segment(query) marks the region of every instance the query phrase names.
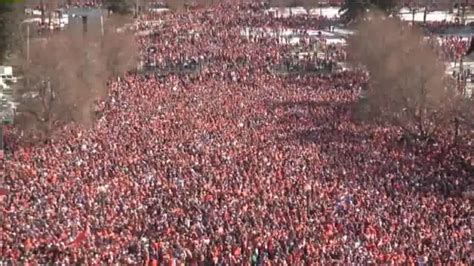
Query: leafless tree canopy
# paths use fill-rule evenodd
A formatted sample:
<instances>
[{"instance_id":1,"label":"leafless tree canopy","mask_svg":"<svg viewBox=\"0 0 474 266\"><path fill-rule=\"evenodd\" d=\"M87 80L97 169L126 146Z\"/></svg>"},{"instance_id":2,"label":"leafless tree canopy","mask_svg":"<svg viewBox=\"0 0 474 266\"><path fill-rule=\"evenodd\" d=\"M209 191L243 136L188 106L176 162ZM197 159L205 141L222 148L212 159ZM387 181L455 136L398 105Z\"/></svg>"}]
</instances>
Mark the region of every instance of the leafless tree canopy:
<instances>
[{"instance_id":1,"label":"leafless tree canopy","mask_svg":"<svg viewBox=\"0 0 474 266\"><path fill-rule=\"evenodd\" d=\"M219 1L215 0L167 0L165 1L164 1L168 8L169 8L174 11L182 11L191 6L202 8L206 8L210 7L219 3Z\"/></svg>"},{"instance_id":2,"label":"leafless tree canopy","mask_svg":"<svg viewBox=\"0 0 474 266\"><path fill-rule=\"evenodd\" d=\"M185 9L186 5L187 5L187 1L185 0L167 0L166 3L167 7L171 9L172 10L180 11Z\"/></svg>"},{"instance_id":3,"label":"leafless tree canopy","mask_svg":"<svg viewBox=\"0 0 474 266\"><path fill-rule=\"evenodd\" d=\"M305 8L314 8L319 6L319 4L323 1L319 0L272 0L268 2L271 6L278 7L284 7L301 6Z\"/></svg>"},{"instance_id":4,"label":"leafless tree canopy","mask_svg":"<svg viewBox=\"0 0 474 266\"><path fill-rule=\"evenodd\" d=\"M366 105L369 111L367 115L382 121L394 124L401 127L411 134L426 137L433 133L446 121L452 118L453 110L459 98L453 88L448 88L445 80L444 65L438 59L433 49L424 41L421 32L396 18L388 18L374 13L359 25L358 32L349 42L349 49L355 60L366 67L370 76L370 83Z\"/></svg>"},{"instance_id":5,"label":"leafless tree canopy","mask_svg":"<svg viewBox=\"0 0 474 266\"><path fill-rule=\"evenodd\" d=\"M77 123L89 124L93 121L95 116L93 110L94 104L97 99L105 96L107 91L106 83L109 78L122 74L126 71L136 67L138 52L137 44L132 33L116 31L121 19L113 18L107 22L104 36L97 30L84 33L79 25L63 32L52 34L46 39L33 42L30 49L30 62L21 62L25 71L25 78L29 84L20 91L20 105L18 109L19 113L15 122L21 127L39 129L45 133L50 132L55 124L73 121Z\"/></svg>"}]
</instances>

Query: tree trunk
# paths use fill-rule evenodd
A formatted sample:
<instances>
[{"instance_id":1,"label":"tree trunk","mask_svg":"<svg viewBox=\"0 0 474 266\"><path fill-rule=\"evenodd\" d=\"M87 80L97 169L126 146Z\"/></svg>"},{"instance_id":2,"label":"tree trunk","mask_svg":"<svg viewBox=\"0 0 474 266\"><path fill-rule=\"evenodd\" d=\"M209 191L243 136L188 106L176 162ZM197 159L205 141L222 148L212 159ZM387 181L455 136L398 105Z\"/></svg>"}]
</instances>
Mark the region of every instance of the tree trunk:
<instances>
[{"instance_id":1,"label":"tree trunk","mask_svg":"<svg viewBox=\"0 0 474 266\"><path fill-rule=\"evenodd\" d=\"M40 0L40 4L41 16L41 24L44 25L45 16L44 11L44 0Z\"/></svg>"},{"instance_id":2,"label":"tree trunk","mask_svg":"<svg viewBox=\"0 0 474 266\"><path fill-rule=\"evenodd\" d=\"M135 3L135 18L138 18L139 14L139 9L140 3L139 5L139 0L136 0Z\"/></svg>"},{"instance_id":3,"label":"tree trunk","mask_svg":"<svg viewBox=\"0 0 474 266\"><path fill-rule=\"evenodd\" d=\"M460 12L461 0L458 0L457 3L457 16L459 17L460 16Z\"/></svg>"},{"instance_id":4,"label":"tree trunk","mask_svg":"<svg viewBox=\"0 0 474 266\"><path fill-rule=\"evenodd\" d=\"M0 123L0 152L2 153L2 157L3 157L3 145L4 147L3 142L3 127ZM0 121L2 124L3 122L4 121ZM4 158L0 158L2 159Z\"/></svg>"},{"instance_id":5,"label":"tree trunk","mask_svg":"<svg viewBox=\"0 0 474 266\"><path fill-rule=\"evenodd\" d=\"M454 120L454 132L453 143L455 146L458 140L459 132L459 121L457 117Z\"/></svg>"},{"instance_id":6,"label":"tree trunk","mask_svg":"<svg viewBox=\"0 0 474 266\"><path fill-rule=\"evenodd\" d=\"M424 8L423 20L423 24L426 24L427 12L427 10L428 8L426 4Z\"/></svg>"},{"instance_id":7,"label":"tree trunk","mask_svg":"<svg viewBox=\"0 0 474 266\"><path fill-rule=\"evenodd\" d=\"M51 30L52 26L52 11L51 6L48 11L48 20L49 18L48 22L48 26Z\"/></svg>"}]
</instances>

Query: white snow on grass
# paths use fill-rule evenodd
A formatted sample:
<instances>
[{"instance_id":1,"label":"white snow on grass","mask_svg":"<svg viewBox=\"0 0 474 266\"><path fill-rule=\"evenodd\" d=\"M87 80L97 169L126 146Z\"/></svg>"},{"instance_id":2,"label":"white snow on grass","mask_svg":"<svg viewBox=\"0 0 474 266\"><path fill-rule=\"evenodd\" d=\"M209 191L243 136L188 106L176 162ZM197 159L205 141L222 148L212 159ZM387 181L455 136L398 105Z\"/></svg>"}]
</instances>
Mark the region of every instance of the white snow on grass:
<instances>
[{"instance_id":1,"label":"white snow on grass","mask_svg":"<svg viewBox=\"0 0 474 266\"><path fill-rule=\"evenodd\" d=\"M448 11L430 11L432 12L427 12L426 19L427 22L455 21L456 15L455 14L451 14L450 15ZM399 14L398 14L401 19L405 21L412 21L413 19L413 13L408 8L404 8L400 10ZM415 12L414 19L415 22L423 22L424 20L424 12L423 10L419 10Z\"/></svg>"},{"instance_id":2,"label":"white snow on grass","mask_svg":"<svg viewBox=\"0 0 474 266\"><path fill-rule=\"evenodd\" d=\"M317 8L311 9L311 15L322 16L330 18L337 18L340 16L339 12L340 8L338 7L325 7L323 8Z\"/></svg>"},{"instance_id":3,"label":"white snow on grass","mask_svg":"<svg viewBox=\"0 0 474 266\"><path fill-rule=\"evenodd\" d=\"M345 39L341 38L330 38L326 39L326 44L334 44L347 45L347 43Z\"/></svg>"},{"instance_id":4,"label":"white snow on grass","mask_svg":"<svg viewBox=\"0 0 474 266\"><path fill-rule=\"evenodd\" d=\"M293 30L297 30L289 28L278 30L280 31L273 30L269 28L252 28L246 27L240 32L244 36L248 36L257 34L258 35L263 33L266 36L279 37L280 42L284 43L293 44L298 44L301 38L298 33ZM325 39L327 44L340 44L345 45L346 41L344 37L338 36L336 35L342 35L334 32L319 30L307 30L307 35L311 37L320 37Z\"/></svg>"},{"instance_id":5,"label":"white snow on grass","mask_svg":"<svg viewBox=\"0 0 474 266\"><path fill-rule=\"evenodd\" d=\"M307 14L305 9L302 7L281 7L279 8L271 8L267 9L267 12L270 12L278 15L278 17L288 17L291 15L302 15Z\"/></svg>"},{"instance_id":6,"label":"white snow on grass","mask_svg":"<svg viewBox=\"0 0 474 266\"><path fill-rule=\"evenodd\" d=\"M318 36L319 34L324 37L332 37L336 35L332 32L321 30L308 30L307 32L309 36Z\"/></svg>"},{"instance_id":7,"label":"white snow on grass","mask_svg":"<svg viewBox=\"0 0 474 266\"><path fill-rule=\"evenodd\" d=\"M167 12L171 10L167 8L151 8L149 9L151 12L160 13Z\"/></svg>"},{"instance_id":8,"label":"white snow on grass","mask_svg":"<svg viewBox=\"0 0 474 266\"><path fill-rule=\"evenodd\" d=\"M430 22L455 21L457 12L454 12L450 15L448 11L427 11L426 21ZM291 15L306 15L307 13L305 9L301 7L271 8L267 9L266 12L271 12L280 16L284 17L288 17ZM323 16L329 18L339 18L340 14L339 13L340 7L324 7L322 8L316 8L310 9L310 14L314 16ZM407 21L412 21L413 17L412 11L408 8L401 8L398 14L401 19ZM424 9L418 9L415 13L414 21L419 22L423 22L424 18ZM474 20L474 15L466 15L466 22L468 23Z\"/></svg>"},{"instance_id":9,"label":"white snow on grass","mask_svg":"<svg viewBox=\"0 0 474 266\"><path fill-rule=\"evenodd\" d=\"M302 7L288 7L284 8L270 8L265 11L270 12L276 14L280 17L288 17L291 15L305 15L307 14L306 10ZM325 7L321 8L316 8L310 9L310 15L317 16L323 16L329 18L338 18L339 16L339 7Z\"/></svg>"},{"instance_id":10,"label":"white snow on grass","mask_svg":"<svg viewBox=\"0 0 474 266\"><path fill-rule=\"evenodd\" d=\"M339 27L334 27L333 32L338 34L346 36L352 35L356 32L353 30L347 29Z\"/></svg>"}]
</instances>

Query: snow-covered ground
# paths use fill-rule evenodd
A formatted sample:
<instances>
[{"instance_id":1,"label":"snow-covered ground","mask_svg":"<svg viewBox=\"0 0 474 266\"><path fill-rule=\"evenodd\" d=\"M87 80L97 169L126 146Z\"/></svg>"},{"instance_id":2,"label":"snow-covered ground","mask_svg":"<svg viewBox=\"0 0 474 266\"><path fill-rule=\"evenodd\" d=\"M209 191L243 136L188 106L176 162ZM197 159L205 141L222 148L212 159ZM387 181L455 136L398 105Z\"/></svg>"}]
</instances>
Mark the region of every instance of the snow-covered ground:
<instances>
[{"instance_id":1,"label":"snow-covered ground","mask_svg":"<svg viewBox=\"0 0 474 266\"><path fill-rule=\"evenodd\" d=\"M427 12L426 19L427 22L446 21L454 21L455 17L457 17L453 14L450 14L446 11L430 11L432 12ZM407 8L402 8L399 13L399 17L403 20L408 21L412 21L413 19L413 14L411 10ZM415 12L414 21L417 22L423 22L424 20L424 12L423 10L419 10Z\"/></svg>"},{"instance_id":2,"label":"snow-covered ground","mask_svg":"<svg viewBox=\"0 0 474 266\"><path fill-rule=\"evenodd\" d=\"M335 27L333 30L333 32L337 33L341 35L346 36L352 35L356 32L354 30L346 29L348 28Z\"/></svg>"},{"instance_id":3,"label":"snow-covered ground","mask_svg":"<svg viewBox=\"0 0 474 266\"><path fill-rule=\"evenodd\" d=\"M451 14L447 11L427 11L426 22L439 22L443 21L454 22L457 18L459 19L458 13L456 9ZM408 8L402 8L399 12L399 16L402 20L409 21L413 21L413 15L412 11ZM417 22L424 22L424 9L420 9L415 12L414 21ZM474 22L474 14L468 13L465 16L466 23Z\"/></svg>"},{"instance_id":4,"label":"snow-covered ground","mask_svg":"<svg viewBox=\"0 0 474 266\"><path fill-rule=\"evenodd\" d=\"M311 9L311 14L314 15L324 16L330 18L337 18L340 16L339 12L340 8L338 7L324 7L326 8L321 8Z\"/></svg>"},{"instance_id":5,"label":"snow-covered ground","mask_svg":"<svg viewBox=\"0 0 474 266\"><path fill-rule=\"evenodd\" d=\"M288 8L290 7L286 8L271 8L267 9L267 12L271 12L276 14L280 17L287 17L291 15L303 15L307 14L307 11L302 7L294 7ZM338 18L339 16L339 7L325 7L321 8L316 8L310 9L310 13L311 15L328 17L329 18Z\"/></svg>"},{"instance_id":6,"label":"snow-covered ground","mask_svg":"<svg viewBox=\"0 0 474 266\"><path fill-rule=\"evenodd\" d=\"M159 13L167 12L171 10L167 8L150 8L151 13L152 12Z\"/></svg>"},{"instance_id":7,"label":"snow-covered ground","mask_svg":"<svg viewBox=\"0 0 474 266\"><path fill-rule=\"evenodd\" d=\"M427 12L426 21L430 22L443 21L454 21L458 17L456 8L453 13L450 14L448 11L431 11ZM295 7L287 8L271 8L267 9L267 12L271 12L276 14L279 16L287 17L291 15L304 15L308 12L302 7ZM329 18L339 18L340 16L339 11L341 7L324 7L322 8L316 8L310 9L310 14L317 16L323 16ZM413 15L412 11L408 8L401 8L398 14L401 19L407 21L413 21ZM415 13L414 21L419 22L423 22L424 18L424 9L418 9ZM466 23L474 22L474 14L466 14Z\"/></svg>"},{"instance_id":8,"label":"snow-covered ground","mask_svg":"<svg viewBox=\"0 0 474 266\"><path fill-rule=\"evenodd\" d=\"M248 36L262 33L266 36L279 37L281 42L286 42L290 44L295 44L299 43L300 38L301 34L295 29L288 28L280 30L278 32L269 28L252 28L246 27L240 32L244 36ZM354 33L352 31L336 27L334 31L314 30L306 30L307 34L311 37L323 37L328 44L345 44L347 36Z\"/></svg>"}]
</instances>

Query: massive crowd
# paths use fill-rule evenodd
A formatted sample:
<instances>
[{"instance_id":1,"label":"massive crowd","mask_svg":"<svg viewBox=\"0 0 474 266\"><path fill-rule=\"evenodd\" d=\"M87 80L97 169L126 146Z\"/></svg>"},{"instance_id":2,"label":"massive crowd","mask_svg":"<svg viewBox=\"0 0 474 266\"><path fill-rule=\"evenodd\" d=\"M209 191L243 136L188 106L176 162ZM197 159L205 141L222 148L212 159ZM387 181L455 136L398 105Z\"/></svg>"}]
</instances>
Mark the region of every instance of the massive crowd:
<instances>
[{"instance_id":1,"label":"massive crowd","mask_svg":"<svg viewBox=\"0 0 474 266\"><path fill-rule=\"evenodd\" d=\"M353 105L367 77L362 73L352 71L330 74L277 76L268 71L269 67L280 62L292 48L267 35L254 39L242 35L242 29L255 21L273 20L249 6L222 4L207 11L162 14L162 25L148 26L144 21L140 28L153 30L153 35L140 37L143 58L153 57L159 62L178 62L188 59L205 62L197 74L164 76L131 74L110 82L108 96L97 104L99 119L91 129L74 124L65 125L44 144L22 145L19 132L12 128L6 131L6 144L11 152L4 164L4 185L8 192L0 201L0 261L45 264L49 262L68 264L150 263L154 265L226 265L253 264L300 265L304 263L337 264L445 264L468 265L472 263L471 203L458 194L472 182L472 146L452 147L447 139L423 145L408 145L400 141L401 132L396 128L355 123ZM156 53L148 53L149 46L156 47Z\"/></svg>"}]
</instances>

